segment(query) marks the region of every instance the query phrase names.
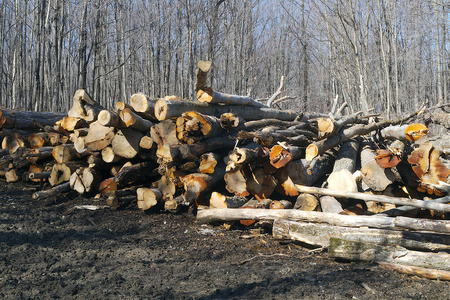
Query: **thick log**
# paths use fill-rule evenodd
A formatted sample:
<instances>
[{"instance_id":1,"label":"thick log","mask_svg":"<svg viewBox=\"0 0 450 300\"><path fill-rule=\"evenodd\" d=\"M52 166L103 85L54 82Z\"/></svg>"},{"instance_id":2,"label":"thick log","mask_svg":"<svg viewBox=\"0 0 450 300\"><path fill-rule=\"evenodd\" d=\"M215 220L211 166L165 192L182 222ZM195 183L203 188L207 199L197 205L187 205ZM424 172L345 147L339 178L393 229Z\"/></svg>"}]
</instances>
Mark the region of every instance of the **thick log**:
<instances>
[{"instance_id":1,"label":"thick log","mask_svg":"<svg viewBox=\"0 0 450 300\"><path fill-rule=\"evenodd\" d=\"M98 123L103 126L107 127L111 127L120 128L124 127L125 125L122 120L117 113L107 110L103 110L99 113L98 118Z\"/></svg>"},{"instance_id":2,"label":"thick log","mask_svg":"<svg viewBox=\"0 0 450 300\"><path fill-rule=\"evenodd\" d=\"M32 198L35 200L41 199L49 197L53 197L54 196L62 194L60 193L65 193L70 191L71 190L70 183L68 182L61 184L53 187L53 188L46 190L44 190L33 193Z\"/></svg>"},{"instance_id":3,"label":"thick log","mask_svg":"<svg viewBox=\"0 0 450 300\"><path fill-rule=\"evenodd\" d=\"M89 123L96 121L98 115L104 108L99 104L92 99L85 90L80 89L75 92L73 99L72 106L67 115L70 117L79 118L83 119Z\"/></svg>"},{"instance_id":4,"label":"thick log","mask_svg":"<svg viewBox=\"0 0 450 300\"><path fill-rule=\"evenodd\" d=\"M48 136L46 133L40 132L38 133L34 133L29 136L28 137L28 141L30 148L34 149L35 148L39 148L45 146L47 143L48 145Z\"/></svg>"},{"instance_id":5,"label":"thick log","mask_svg":"<svg viewBox=\"0 0 450 300\"><path fill-rule=\"evenodd\" d=\"M361 136L365 135L373 131L385 128L386 127L400 123L404 119L396 121L386 121L364 125L365 124L357 124L351 127L345 129L327 138L313 143L309 145L306 150L306 159L311 160L318 155L341 144L358 135Z\"/></svg>"},{"instance_id":6,"label":"thick log","mask_svg":"<svg viewBox=\"0 0 450 300\"><path fill-rule=\"evenodd\" d=\"M143 162L124 167L114 176L114 180L120 188L121 187L134 183L137 184L144 182L150 178L154 177L158 174L153 170L156 166L155 162L151 161Z\"/></svg>"},{"instance_id":7,"label":"thick log","mask_svg":"<svg viewBox=\"0 0 450 300\"><path fill-rule=\"evenodd\" d=\"M336 226L321 224L294 221L278 219L273 222L273 236L277 238L286 238L312 245L320 247L328 247L330 244L330 238L335 237L359 242L380 244L381 245L398 245L412 250L433 251L450 251L450 237L447 235L416 232L401 230L387 230L367 228L360 228Z\"/></svg>"},{"instance_id":8,"label":"thick log","mask_svg":"<svg viewBox=\"0 0 450 300\"><path fill-rule=\"evenodd\" d=\"M216 117L206 115L193 111L184 112L176 121L177 129L177 136L179 140L184 142L190 144L209 138L217 136L223 132L223 128L221 127L220 120Z\"/></svg>"},{"instance_id":9,"label":"thick log","mask_svg":"<svg viewBox=\"0 0 450 300\"><path fill-rule=\"evenodd\" d=\"M54 128L59 132L73 132L75 129L87 127L87 122L83 119L75 117L64 116L61 120L56 121L55 124Z\"/></svg>"},{"instance_id":10,"label":"thick log","mask_svg":"<svg viewBox=\"0 0 450 300\"><path fill-rule=\"evenodd\" d=\"M147 150L151 149L156 145L151 137L152 136L144 135L141 139L139 143L139 146L143 149L147 149Z\"/></svg>"},{"instance_id":11,"label":"thick log","mask_svg":"<svg viewBox=\"0 0 450 300\"><path fill-rule=\"evenodd\" d=\"M238 170L225 173L224 178L226 184L225 189L226 187L227 191L238 196L240 196L244 197L250 195L249 191L247 189L247 180L244 174L244 169L238 169Z\"/></svg>"},{"instance_id":12,"label":"thick log","mask_svg":"<svg viewBox=\"0 0 450 300\"><path fill-rule=\"evenodd\" d=\"M379 262L380 266L389 270L393 270L405 274L417 276L424 278L430 279L450 281L450 271L446 271L434 269L403 265L401 264L395 264L391 263Z\"/></svg>"},{"instance_id":13,"label":"thick log","mask_svg":"<svg viewBox=\"0 0 450 300\"><path fill-rule=\"evenodd\" d=\"M158 189L162 192L163 196L163 200L166 202L173 199L176 192L176 188L177 188L174 182L174 181L168 173L167 175L163 175L160 179L157 184ZM184 201L184 195L183 197L183 203Z\"/></svg>"},{"instance_id":14,"label":"thick log","mask_svg":"<svg viewBox=\"0 0 450 300\"><path fill-rule=\"evenodd\" d=\"M13 133L13 134L9 136L5 136L2 141L2 149L8 149L10 154L14 154L19 148L25 147L25 143L23 138L22 135L21 135L17 133Z\"/></svg>"},{"instance_id":15,"label":"thick log","mask_svg":"<svg viewBox=\"0 0 450 300\"><path fill-rule=\"evenodd\" d=\"M268 107L260 102L256 101L250 97L246 96L234 95L213 91L213 88L205 88L197 90L197 99L201 102L209 103L214 104L218 104L246 106L263 107Z\"/></svg>"},{"instance_id":16,"label":"thick log","mask_svg":"<svg viewBox=\"0 0 450 300\"><path fill-rule=\"evenodd\" d=\"M272 174L267 174L263 168L257 168L252 170L250 174L246 176L247 178L246 188L249 193L253 195L257 199L261 201L270 197L274 191L277 185L277 182L275 178Z\"/></svg>"},{"instance_id":17,"label":"thick log","mask_svg":"<svg viewBox=\"0 0 450 300\"><path fill-rule=\"evenodd\" d=\"M130 127L139 131L149 131L151 126L153 126L152 122L139 116L130 109L126 108L119 112L120 119L121 119L123 123L126 127Z\"/></svg>"},{"instance_id":18,"label":"thick log","mask_svg":"<svg viewBox=\"0 0 450 300\"><path fill-rule=\"evenodd\" d=\"M384 262L436 269L448 271L450 270L450 254L446 253L434 253L409 250L403 247L397 246L388 246L372 243L366 243L357 241L353 241L332 237L330 240L330 244L328 252L331 257L354 260L362 260L369 261Z\"/></svg>"},{"instance_id":19,"label":"thick log","mask_svg":"<svg viewBox=\"0 0 450 300\"><path fill-rule=\"evenodd\" d=\"M323 212L330 213L334 213L339 214L337 213L342 213L344 210L341 204L335 197L329 196L323 196L319 198L322 213Z\"/></svg>"},{"instance_id":20,"label":"thick log","mask_svg":"<svg viewBox=\"0 0 450 300\"><path fill-rule=\"evenodd\" d=\"M114 127L107 127L102 125L97 121L89 124L89 131L88 135L84 139L84 143L87 148L93 151L99 151L106 147L106 146L110 145L114 137Z\"/></svg>"},{"instance_id":21,"label":"thick log","mask_svg":"<svg viewBox=\"0 0 450 300\"><path fill-rule=\"evenodd\" d=\"M108 146L109 147L105 147L101 152L101 155L104 162L109 163L114 163L119 161L123 158L114 152L113 148Z\"/></svg>"},{"instance_id":22,"label":"thick log","mask_svg":"<svg viewBox=\"0 0 450 300\"><path fill-rule=\"evenodd\" d=\"M182 158L186 160L191 160L205 153L218 150L223 150L232 149L237 142L227 134L226 135L222 135L215 137L193 144L184 144L172 147L178 150Z\"/></svg>"},{"instance_id":23,"label":"thick log","mask_svg":"<svg viewBox=\"0 0 450 300\"><path fill-rule=\"evenodd\" d=\"M294 221L300 221L318 223L322 223L339 226L350 227L368 227L386 229L404 228L409 229L450 234L450 222L441 220L425 220L428 222L422 222L423 220L417 220L413 218L401 217L389 218L391 217L369 216L345 215L312 211L304 211L291 209L289 210L271 210L249 209L242 210L240 209L222 209L217 209L199 210L197 214L197 221L200 223L226 222L244 219L267 220L286 219Z\"/></svg>"},{"instance_id":24,"label":"thick log","mask_svg":"<svg viewBox=\"0 0 450 300\"><path fill-rule=\"evenodd\" d=\"M376 191L385 191L386 187L396 181L396 177L390 168L383 168L379 165L375 159L376 153L366 145L361 152L361 170L362 178L364 182L371 190Z\"/></svg>"},{"instance_id":25,"label":"thick log","mask_svg":"<svg viewBox=\"0 0 450 300\"><path fill-rule=\"evenodd\" d=\"M155 104L157 100L155 99L151 99L146 95L142 93L136 93L131 96L130 100L130 104L134 110L140 114L143 117L150 120L157 120L155 116Z\"/></svg>"},{"instance_id":26,"label":"thick log","mask_svg":"<svg viewBox=\"0 0 450 300\"><path fill-rule=\"evenodd\" d=\"M301 159L304 155L304 148L302 147L293 146L282 144L281 143L274 146L270 149L269 159L271 165L278 169L285 166L289 161L293 160L297 160Z\"/></svg>"},{"instance_id":27,"label":"thick log","mask_svg":"<svg viewBox=\"0 0 450 300\"><path fill-rule=\"evenodd\" d=\"M49 183L53 186L55 186L67 181L69 181L72 174L75 171L82 166L86 167L86 163L80 162L76 162L78 163L58 163L53 165L52 170L49 177Z\"/></svg>"},{"instance_id":28,"label":"thick log","mask_svg":"<svg viewBox=\"0 0 450 300\"><path fill-rule=\"evenodd\" d=\"M223 129L227 131L242 127L242 129L245 125L245 120L241 117L233 113L225 113L220 115L220 124Z\"/></svg>"},{"instance_id":29,"label":"thick log","mask_svg":"<svg viewBox=\"0 0 450 300\"><path fill-rule=\"evenodd\" d=\"M197 64L196 82L195 86L195 90L196 92L202 89L206 86L207 74L209 71L211 67L212 63L211 61L207 61L199 60Z\"/></svg>"},{"instance_id":30,"label":"thick log","mask_svg":"<svg viewBox=\"0 0 450 300\"><path fill-rule=\"evenodd\" d=\"M201 173L210 174L214 173L214 171L216 167L222 160L221 156L215 153L211 152L210 153L206 153L201 155L200 160L200 164L197 170Z\"/></svg>"},{"instance_id":31,"label":"thick log","mask_svg":"<svg viewBox=\"0 0 450 300\"><path fill-rule=\"evenodd\" d=\"M64 144L60 133L54 132L49 132L47 136L49 144L52 146L55 146L59 144Z\"/></svg>"},{"instance_id":32,"label":"thick log","mask_svg":"<svg viewBox=\"0 0 450 300\"><path fill-rule=\"evenodd\" d=\"M239 140L252 138L254 142L259 144L263 146L270 147L280 142L285 142L291 145L301 147L305 147L310 144L310 139L307 135L301 134L296 133L291 131L272 131L268 130L262 131L249 132L241 130L238 135ZM307 134L310 135L309 131Z\"/></svg>"},{"instance_id":33,"label":"thick log","mask_svg":"<svg viewBox=\"0 0 450 300\"><path fill-rule=\"evenodd\" d=\"M212 174L199 173L195 173L189 174L183 177L182 180L184 187L185 193L184 195L185 201L184 205L192 205L196 199L200 196L201 193L212 188L216 184L222 180L223 180L225 172L225 166L217 166Z\"/></svg>"},{"instance_id":34,"label":"thick log","mask_svg":"<svg viewBox=\"0 0 450 300\"><path fill-rule=\"evenodd\" d=\"M112 141L112 148L114 153L122 157L130 159L134 157L138 154L140 149L139 147L139 143L143 135L141 132L130 128L125 128L116 132Z\"/></svg>"},{"instance_id":35,"label":"thick log","mask_svg":"<svg viewBox=\"0 0 450 300\"><path fill-rule=\"evenodd\" d=\"M405 198L397 197L392 197L380 195L373 195L364 193L341 191L339 191L308 186L296 185L297 190L302 193L308 193L315 194L332 196L340 198L346 198L357 199L365 201L375 201L385 203L389 203L399 205L407 205L427 209L450 212L450 205L433 202L427 202L422 200ZM448 198L450 203L450 196L449 198Z\"/></svg>"},{"instance_id":36,"label":"thick log","mask_svg":"<svg viewBox=\"0 0 450 300\"><path fill-rule=\"evenodd\" d=\"M77 169L77 171L73 172L69 180L71 188L81 194L90 193L88 192L98 191L101 178L100 174L95 170L91 168L82 168Z\"/></svg>"},{"instance_id":37,"label":"thick log","mask_svg":"<svg viewBox=\"0 0 450 300\"><path fill-rule=\"evenodd\" d=\"M160 201L162 198L162 193L158 189L150 188L139 188L136 190L137 196L137 202L138 208L144 211L156 206Z\"/></svg>"},{"instance_id":38,"label":"thick log","mask_svg":"<svg viewBox=\"0 0 450 300\"><path fill-rule=\"evenodd\" d=\"M178 117L183 113L189 111L195 111L204 114L218 117L222 114L231 112L236 114L248 121L253 120L257 120L266 118L271 119L278 119L288 121L292 121L296 119L297 115L296 113L289 111L284 111L268 108L262 108L250 106L222 105L217 105L191 101L179 100L173 101L169 100L159 99L155 105L155 115L157 119L161 121L164 120Z\"/></svg>"},{"instance_id":39,"label":"thick log","mask_svg":"<svg viewBox=\"0 0 450 300\"><path fill-rule=\"evenodd\" d=\"M165 120L151 127L150 131L150 135L153 140L157 145L156 155L159 163L163 163L172 162L177 154L177 153L174 154L171 149L171 146L177 145L181 144L177 137L176 126L175 122L171 120Z\"/></svg>"},{"instance_id":40,"label":"thick log","mask_svg":"<svg viewBox=\"0 0 450 300\"><path fill-rule=\"evenodd\" d=\"M319 201L316 196L307 193L303 193L297 196L297 198L293 208L305 211L315 211L319 210L320 211Z\"/></svg>"},{"instance_id":41,"label":"thick log","mask_svg":"<svg viewBox=\"0 0 450 300\"><path fill-rule=\"evenodd\" d=\"M54 126L56 122L62 119L66 115L65 113L43 112L22 111L18 111L5 109L0 109L0 129L5 128L9 129L22 130L38 130L43 128L46 126Z\"/></svg>"},{"instance_id":42,"label":"thick log","mask_svg":"<svg viewBox=\"0 0 450 300\"><path fill-rule=\"evenodd\" d=\"M76 149L75 149L73 144L62 144L64 145L59 145L54 147L52 153L53 157L57 163L62 163L70 161L80 156Z\"/></svg>"},{"instance_id":43,"label":"thick log","mask_svg":"<svg viewBox=\"0 0 450 300\"><path fill-rule=\"evenodd\" d=\"M241 207L245 204L246 204L248 200L244 197L238 196L226 196L221 194L217 192L213 192L211 195L210 200L210 207L213 208L237 208Z\"/></svg>"},{"instance_id":44,"label":"thick log","mask_svg":"<svg viewBox=\"0 0 450 300\"><path fill-rule=\"evenodd\" d=\"M405 142L408 141L416 141L427 134L428 130L426 126L417 122L416 124L408 124L389 126L381 130L380 133L383 138L394 140L400 140Z\"/></svg>"}]
</instances>

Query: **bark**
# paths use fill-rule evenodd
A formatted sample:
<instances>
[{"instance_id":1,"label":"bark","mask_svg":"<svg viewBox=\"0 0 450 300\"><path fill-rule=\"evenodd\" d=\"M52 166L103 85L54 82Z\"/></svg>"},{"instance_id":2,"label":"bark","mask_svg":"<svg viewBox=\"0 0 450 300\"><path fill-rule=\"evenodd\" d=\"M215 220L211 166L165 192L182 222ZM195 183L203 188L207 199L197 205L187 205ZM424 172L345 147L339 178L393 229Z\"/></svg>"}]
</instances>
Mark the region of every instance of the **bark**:
<instances>
[{"instance_id":1,"label":"bark","mask_svg":"<svg viewBox=\"0 0 450 300\"><path fill-rule=\"evenodd\" d=\"M197 221L200 223L226 222L244 219L267 220L286 219L294 221L300 221L318 223L322 223L339 226L350 227L368 227L384 229L404 228L409 229L449 234L450 230L450 225L448 221L436 220L428 220L424 223L413 218L401 217L389 218L391 217L367 216L345 215L312 211L286 210L235 209L221 209L217 209L199 210L197 214ZM422 223L418 226L417 222Z\"/></svg>"},{"instance_id":2,"label":"bark","mask_svg":"<svg viewBox=\"0 0 450 300\"><path fill-rule=\"evenodd\" d=\"M448 251L450 248L450 239L447 235L406 231L404 230L387 230L367 228L360 228L336 226L327 225L278 219L273 222L273 236L277 238L286 238L298 241L315 246L322 247L328 247L330 244L330 238L332 237L367 243L373 243L383 245L398 245L412 250L433 251Z\"/></svg>"},{"instance_id":3,"label":"bark","mask_svg":"<svg viewBox=\"0 0 450 300\"><path fill-rule=\"evenodd\" d=\"M433 202L432 203L421 200L397 197L392 197L380 195L374 195L362 193L332 190L320 188L306 186L296 185L296 187L299 192L323 195L327 195L336 197L345 198L357 199L365 201L375 201L385 203L389 203L399 205L407 205L422 208L435 210L442 211L450 211L450 205Z\"/></svg>"},{"instance_id":4,"label":"bark","mask_svg":"<svg viewBox=\"0 0 450 300\"><path fill-rule=\"evenodd\" d=\"M266 107L269 107L259 102L256 101L250 97L246 96L232 95L214 91L212 88L204 88L197 91L197 99L201 102L205 103L218 104L242 106Z\"/></svg>"},{"instance_id":5,"label":"bark","mask_svg":"<svg viewBox=\"0 0 450 300\"><path fill-rule=\"evenodd\" d=\"M139 116L130 109L126 108L122 110L121 110L119 114L121 120L126 127L130 127L139 131L148 131L153 124L152 122Z\"/></svg>"},{"instance_id":6,"label":"bark","mask_svg":"<svg viewBox=\"0 0 450 300\"><path fill-rule=\"evenodd\" d=\"M43 112L22 111L16 110L0 109L0 129L4 129L27 130L38 130L43 128L46 126L54 126L56 122L62 119L66 115L65 113Z\"/></svg>"},{"instance_id":7,"label":"bark","mask_svg":"<svg viewBox=\"0 0 450 300\"><path fill-rule=\"evenodd\" d=\"M236 114L248 121L253 120L257 120L266 118L273 119L278 119L286 121L293 121L297 117L296 113L289 111L284 111L268 108L261 108L249 106L221 105L207 104L199 102L180 100L173 101L160 99L155 105L155 114L157 119L161 121L164 120L178 117L183 113L189 111L195 111L204 114L219 117L224 113L228 113L231 112Z\"/></svg>"},{"instance_id":8,"label":"bark","mask_svg":"<svg viewBox=\"0 0 450 300\"><path fill-rule=\"evenodd\" d=\"M437 280L441 280L450 281L450 272L441 270L411 266L383 262L379 262L380 266L387 269L396 271L405 274L417 276L424 278Z\"/></svg>"},{"instance_id":9,"label":"bark","mask_svg":"<svg viewBox=\"0 0 450 300\"><path fill-rule=\"evenodd\" d=\"M69 192L71 189L70 184L71 183L68 182L61 184L53 187L53 188L46 190L44 190L33 193L32 198L35 200L51 197L59 195L63 193Z\"/></svg>"},{"instance_id":10,"label":"bark","mask_svg":"<svg viewBox=\"0 0 450 300\"><path fill-rule=\"evenodd\" d=\"M368 243L337 238L330 238L329 254L333 257L354 260L361 260L402 264L420 267L450 271L450 254L446 253L435 253L414 251L398 246L388 246L372 243Z\"/></svg>"}]
</instances>

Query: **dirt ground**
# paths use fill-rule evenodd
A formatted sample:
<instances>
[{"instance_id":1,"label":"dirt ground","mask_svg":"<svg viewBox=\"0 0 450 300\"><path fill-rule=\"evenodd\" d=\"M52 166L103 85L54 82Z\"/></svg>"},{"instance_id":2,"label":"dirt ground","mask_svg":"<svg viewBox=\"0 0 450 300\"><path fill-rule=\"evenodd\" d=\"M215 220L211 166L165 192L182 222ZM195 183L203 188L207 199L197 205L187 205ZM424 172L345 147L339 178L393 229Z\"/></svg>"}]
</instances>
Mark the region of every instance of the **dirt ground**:
<instances>
[{"instance_id":1,"label":"dirt ground","mask_svg":"<svg viewBox=\"0 0 450 300\"><path fill-rule=\"evenodd\" d=\"M55 198L51 202L31 200L31 187L0 182L0 299L7 299L450 299L450 283L424 279L388 271L374 264L363 262L338 262L327 257L326 253L315 252L290 242L273 239L268 230L263 228L250 229L238 228L226 231L224 227L196 224L194 215L188 212L178 215L163 213L143 213L134 207L119 210L103 209L93 211L74 209L76 205L90 204L99 205L103 203L71 194Z\"/></svg>"}]
</instances>

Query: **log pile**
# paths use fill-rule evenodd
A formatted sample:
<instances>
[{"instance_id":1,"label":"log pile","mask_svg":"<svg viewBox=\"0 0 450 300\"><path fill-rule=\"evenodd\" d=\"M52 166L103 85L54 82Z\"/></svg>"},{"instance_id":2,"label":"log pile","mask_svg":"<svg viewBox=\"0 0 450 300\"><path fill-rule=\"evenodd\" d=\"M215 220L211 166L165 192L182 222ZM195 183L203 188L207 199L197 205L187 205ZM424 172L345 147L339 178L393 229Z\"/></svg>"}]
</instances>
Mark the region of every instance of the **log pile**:
<instances>
[{"instance_id":1,"label":"log pile","mask_svg":"<svg viewBox=\"0 0 450 300\"><path fill-rule=\"evenodd\" d=\"M0 109L0 135L3 139L0 154L0 172L7 182L30 181L39 185L39 190L32 197L37 200L75 191L80 194L101 198L113 208L135 205L145 212L163 210L178 212L196 207L199 222L236 222L245 226L256 226L260 220L273 220L273 235L279 238L288 238L310 246L327 248L332 257L377 261L390 268L433 278L449 279L450 223L449 186L450 162L447 157L450 147L450 138L433 139L427 128L434 115L417 112L398 120L381 120L376 116L358 112L345 116L329 114L299 113L271 108L247 96L230 95L218 92L207 86L207 75L211 66L210 62L199 62L195 89L198 100L192 101L170 96L154 100L142 93L134 94L128 103L118 102L114 110L106 110L84 90L76 91L68 114L19 112Z\"/></svg>"}]
</instances>

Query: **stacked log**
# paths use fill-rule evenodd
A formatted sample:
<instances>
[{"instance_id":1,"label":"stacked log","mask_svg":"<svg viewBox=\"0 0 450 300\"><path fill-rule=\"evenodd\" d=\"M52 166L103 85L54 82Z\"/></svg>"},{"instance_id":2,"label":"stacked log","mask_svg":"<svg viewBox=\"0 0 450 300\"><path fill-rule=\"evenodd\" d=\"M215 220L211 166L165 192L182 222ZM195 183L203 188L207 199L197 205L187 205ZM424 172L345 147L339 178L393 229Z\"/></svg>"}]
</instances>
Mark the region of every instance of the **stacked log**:
<instances>
[{"instance_id":1,"label":"stacked log","mask_svg":"<svg viewBox=\"0 0 450 300\"><path fill-rule=\"evenodd\" d=\"M63 193L73 192L101 198L110 206L134 205L144 211L164 210L178 212L194 207L211 207L198 211L198 219L203 222L223 221L255 226L257 220L274 220L274 235L294 239L314 246L327 247L340 244L351 250L357 246L344 242L330 241L330 237L346 239L351 230L341 229L318 236L293 232L292 228L306 228L304 224L282 223L286 219L345 227L363 226L400 231L405 228L449 234L450 228L447 220L450 209L448 193L449 162L445 156L448 151L443 140L435 141L429 138L424 119L415 114L396 120L377 120L360 112L342 117L319 114L298 113L270 108L246 96L230 95L215 91L206 85L206 77L211 64L200 61L196 86L198 100L182 100L172 96L154 100L142 93L135 93L128 103L118 102L115 110L106 110L83 90L76 91L68 114L30 113L33 122L22 119L26 112L0 111L0 127L3 139L0 154L0 172L9 183L25 178L43 186L44 190L35 193L32 198L39 199ZM440 243L434 243L435 249L447 249ZM410 247L402 239L398 247ZM340 250L336 247L332 252L337 257ZM359 239L357 243L374 243ZM388 233L379 231L394 240ZM317 232L323 231L319 225ZM393 260L386 263L399 263Z\"/></svg>"}]
</instances>

